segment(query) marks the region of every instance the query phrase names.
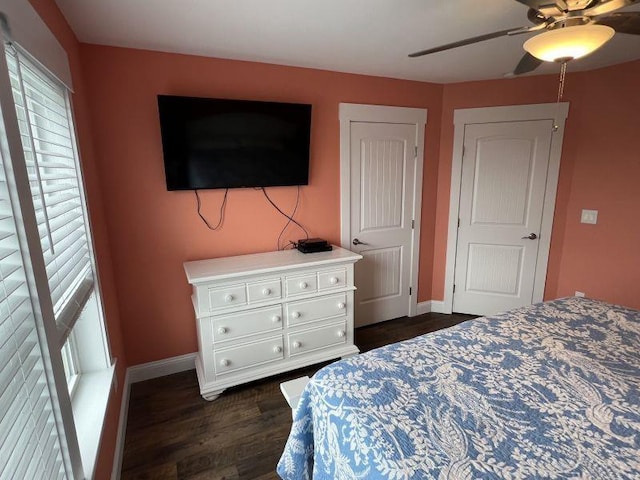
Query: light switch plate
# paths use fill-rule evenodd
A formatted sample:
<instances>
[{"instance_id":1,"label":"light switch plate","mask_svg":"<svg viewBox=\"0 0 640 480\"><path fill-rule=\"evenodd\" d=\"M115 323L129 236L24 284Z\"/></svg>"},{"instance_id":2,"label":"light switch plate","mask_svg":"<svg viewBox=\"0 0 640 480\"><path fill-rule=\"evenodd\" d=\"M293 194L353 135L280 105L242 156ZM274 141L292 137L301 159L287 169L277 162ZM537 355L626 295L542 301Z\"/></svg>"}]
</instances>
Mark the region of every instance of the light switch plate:
<instances>
[{"instance_id":1,"label":"light switch plate","mask_svg":"<svg viewBox=\"0 0 640 480\"><path fill-rule=\"evenodd\" d=\"M588 210L584 209L582 210L581 219L581 223L590 224L597 224L598 211L596 210Z\"/></svg>"}]
</instances>

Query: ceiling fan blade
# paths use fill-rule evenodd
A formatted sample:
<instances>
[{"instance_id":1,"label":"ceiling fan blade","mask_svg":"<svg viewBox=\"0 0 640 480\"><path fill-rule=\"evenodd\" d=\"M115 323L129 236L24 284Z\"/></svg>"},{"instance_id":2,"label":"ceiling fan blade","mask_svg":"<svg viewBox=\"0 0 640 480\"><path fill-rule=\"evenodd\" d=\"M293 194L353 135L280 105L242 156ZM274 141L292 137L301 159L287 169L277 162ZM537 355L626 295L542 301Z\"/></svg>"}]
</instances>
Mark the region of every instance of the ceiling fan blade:
<instances>
[{"instance_id":1,"label":"ceiling fan blade","mask_svg":"<svg viewBox=\"0 0 640 480\"><path fill-rule=\"evenodd\" d=\"M602 1L594 7L584 10L583 14L589 17L592 17L606 14L625 7L636 4L640 0L605 0L607 1Z\"/></svg>"},{"instance_id":2,"label":"ceiling fan blade","mask_svg":"<svg viewBox=\"0 0 640 480\"><path fill-rule=\"evenodd\" d=\"M543 62L543 61L539 59L528 53L526 53L522 58L514 70L512 75L521 75L532 71L539 67Z\"/></svg>"},{"instance_id":3,"label":"ceiling fan blade","mask_svg":"<svg viewBox=\"0 0 640 480\"><path fill-rule=\"evenodd\" d=\"M422 56L447 50L480 42L508 35L509 33L519 29L519 27L509 29L491 33L470 38L447 44L441 46L412 53L408 56L413 58Z\"/></svg>"},{"instance_id":4,"label":"ceiling fan blade","mask_svg":"<svg viewBox=\"0 0 640 480\"><path fill-rule=\"evenodd\" d=\"M613 28L616 32L629 34L640 35L640 12L624 12L622 13L617 13L598 19L596 23L599 24L608 26Z\"/></svg>"}]
</instances>

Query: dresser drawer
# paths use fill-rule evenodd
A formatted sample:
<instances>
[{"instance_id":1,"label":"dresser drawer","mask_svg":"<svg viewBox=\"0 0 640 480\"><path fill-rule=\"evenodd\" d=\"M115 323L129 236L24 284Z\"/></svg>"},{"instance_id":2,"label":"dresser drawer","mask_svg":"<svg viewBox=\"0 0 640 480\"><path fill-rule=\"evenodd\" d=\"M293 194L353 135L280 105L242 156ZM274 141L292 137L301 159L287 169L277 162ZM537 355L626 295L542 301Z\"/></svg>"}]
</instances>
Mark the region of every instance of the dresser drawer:
<instances>
[{"instance_id":1,"label":"dresser drawer","mask_svg":"<svg viewBox=\"0 0 640 480\"><path fill-rule=\"evenodd\" d=\"M315 292L317 291L317 277L315 272L307 274L289 277L286 277L286 296L292 296Z\"/></svg>"},{"instance_id":2,"label":"dresser drawer","mask_svg":"<svg viewBox=\"0 0 640 480\"><path fill-rule=\"evenodd\" d=\"M276 330L282 330L282 305L275 306L222 316L214 318L212 323L214 343L225 341L245 336Z\"/></svg>"},{"instance_id":3,"label":"dresser drawer","mask_svg":"<svg viewBox=\"0 0 640 480\"><path fill-rule=\"evenodd\" d=\"M334 317L345 316L347 312L346 294L342 293L340 294L332 295L306 300L291 302L286 305L286 313L288 325L296 325Z\"/></svg>"},{"instance_id":4,"label":"dresser drawer","mask_svg":"<svg viewBox=\"0 0 640 480\"><path fill-rule=\"evenodd\" d=\"M347 336L346 327L346 323L342 322L328 326L288 334L288 340L289 356L294 356L304 354L310 351L320 349L327 347L346 343Z\"/></svg>"},{"instance_id":5,"label":"dresser drawer","mask_svg":"<svg viewBox=\"0 0 640 480\"><path fill-rule=\"evenodd\" d=\"M318 290L324 290L338 288L344 288L346 285L346 269L340 269L338 270L326 271L318 273Z\"/></svg>"},{"instance_id":6,"label":"dresser drawer","mask_svg":"<svg viewBox=\"0 0 640 480\"><path fill-rule=\"evenodd\" d=\"M281 282L279 278L273 279L264 281L249 283L247 284L248 298L249 303L253 303L275 299L280 299L282 296Z\"/></svg>"},{"instance_id":7,"label":"dresser drawer","mask_svg":"<svg viewBox=\"0 0 640 480\"><path fill-rule=\"evenodd\" d=\"M211 288L208 289L208 293L210 310L214 310L218 309L244 305L247 303L245 284L239 284L237 285L233 285Z\"/></svg>"},{"instance_id":8,"label":"dresser drawer","mask_svg":"<svg viewBox=\"0 0 640 480\"><path fill-rule=\"evenodd\" d=\"M280 334L279 336L226 349L217 349L214 353L214 362L216 375L223 375L240 369L284 359L283 348L283 339Z\"/></svg>"}]
</instances>

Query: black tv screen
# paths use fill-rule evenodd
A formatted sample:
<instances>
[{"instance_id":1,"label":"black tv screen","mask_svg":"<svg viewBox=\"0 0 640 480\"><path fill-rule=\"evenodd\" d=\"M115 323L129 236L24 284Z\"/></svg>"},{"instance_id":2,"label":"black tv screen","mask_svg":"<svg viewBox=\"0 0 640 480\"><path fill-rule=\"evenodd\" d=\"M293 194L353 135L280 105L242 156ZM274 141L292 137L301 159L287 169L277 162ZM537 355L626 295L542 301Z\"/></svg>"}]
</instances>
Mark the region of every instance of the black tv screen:
<instances>
[{"instance_id":1,"label":"black tv screen","mask_svg":"<svg viewBox=\"0 0 640 480\"><path fill-rule=\"evenodd\" d=\"M158 95L158 101L167 190L177 190L303 185L308 184L311 105L300 104Z\"/></svg>"}]
</instances>

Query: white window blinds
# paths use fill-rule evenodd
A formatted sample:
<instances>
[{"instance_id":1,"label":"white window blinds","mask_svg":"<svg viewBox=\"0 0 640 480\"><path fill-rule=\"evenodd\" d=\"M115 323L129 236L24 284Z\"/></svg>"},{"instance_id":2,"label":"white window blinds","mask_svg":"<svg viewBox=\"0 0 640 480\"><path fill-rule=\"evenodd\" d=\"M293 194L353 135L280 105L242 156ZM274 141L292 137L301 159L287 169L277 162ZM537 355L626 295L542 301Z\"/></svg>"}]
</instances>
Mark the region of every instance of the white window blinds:
<instances>
[{"instance_id":1,"label":"white window blinds","mask_svg":"<svg viewBox=\"0 0 640 480\"><path fill-rule=\"evenodd\" d=\"M43 359L44 341L40 339L28 289L17 230L6 179L4 159L0 156L0 398L0 478L33 479L66 479L59 434L56 424Z\"/></svg>"},{"instance_id":2,"label":"white window blinds","mask_svg":"<svg viewBox=\"0 0 640 480\"><path fill-rule=\"evenodd\" d=\"M25 157L41 241L54 311L57 321L70 328L75 316L80 311L93 285L93 277L82 200L81 183L78 173L74 138L66 88L49 77L23 55L12 48L7 48L7 61Z\"/></svg>"}]
</instances>

